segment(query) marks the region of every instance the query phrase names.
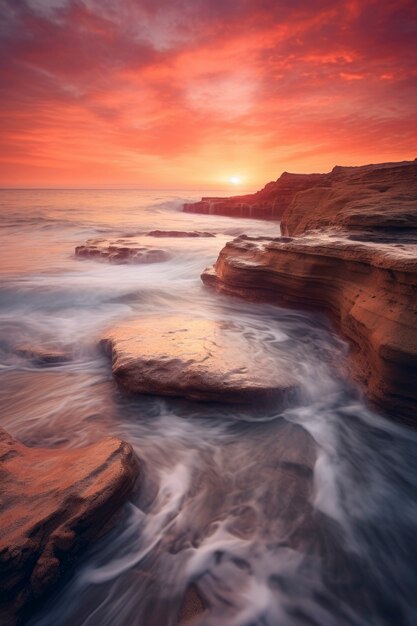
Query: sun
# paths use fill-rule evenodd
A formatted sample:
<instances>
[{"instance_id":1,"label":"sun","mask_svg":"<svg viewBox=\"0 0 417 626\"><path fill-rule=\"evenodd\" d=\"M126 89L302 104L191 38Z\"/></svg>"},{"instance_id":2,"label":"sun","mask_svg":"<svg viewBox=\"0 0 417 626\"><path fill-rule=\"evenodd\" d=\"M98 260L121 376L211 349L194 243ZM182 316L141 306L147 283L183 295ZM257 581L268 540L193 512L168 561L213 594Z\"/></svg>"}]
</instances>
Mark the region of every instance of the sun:
<instances>
[{"instance_id":1,"label":"sun","mask_svg":"<svg viewBox=\"0 0 417 626\"><path fill-rule=\"evenodd\" d=\"M231 184L232 183L234 185L240 185L241 183L242 182L240 177L235 175L229 178Z\"/></svg>"}]
</instances>

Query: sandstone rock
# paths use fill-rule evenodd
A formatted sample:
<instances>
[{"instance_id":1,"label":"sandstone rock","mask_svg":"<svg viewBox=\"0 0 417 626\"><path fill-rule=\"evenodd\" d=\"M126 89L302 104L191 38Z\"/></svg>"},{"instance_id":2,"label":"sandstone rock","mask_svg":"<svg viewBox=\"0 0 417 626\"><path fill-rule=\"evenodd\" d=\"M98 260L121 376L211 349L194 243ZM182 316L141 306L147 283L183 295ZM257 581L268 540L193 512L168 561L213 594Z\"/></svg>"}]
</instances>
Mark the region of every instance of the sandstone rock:
<instances>
[{"instance_id":1,"label":"sandstone rock","mask_svg":"<svg viewBox=\"0 0 417 626\"><path fill-rule=\"evenodd\" d=\"M216 237L213 233L202 231L183 231L161 230L153 230L148 233L148 236L162 238L166 237L171 238L185 238L190 237L188 238L207 237Z\"/></svg>"},{"instance_id":2,"label":"sandstone rock","mask_svg":"<svg viewBox=\"0 0 417 626\"><path fill-rule=\"evenodd\" d=\"M112 369L115 378L120 385L130 392L185 397L193 400L214 401L233 403L248 403L260 400L285 400L296 390L296 381L288 371L288 365L274 358L259 345L252 345L242 332L241 328L233 323L172 315L164 318L141 318L110 330L101 342L111 352L113 359Z\"/></svg>"},{"instance_id":3,"label":"sandstone rock","mask_svg":"<svg viewBox=\"0 0 417 626\"><path fill-rule=\"evenodd\" d=\"M44 596L58 581L70 565L81 548L100 535L114 514L128 498L138 473L138 463L130 445L115 438L108 438L84 448L71 450L32 448L23 446L0 428L0 623L13 624L16 614Z\"/></svg>"},{"instance_id":4,"label":"sandstone rock","mask_svg":"<svg viewBox=\"0 0 417 626\"><path fill-rule=\"evenodd\" d=\"M277 180L269 183L261 190L253 194L230 197L209 197L203 198L200 202L184 204L183 211L195 213L213 214L238 217L275 220L279 219L290 204L297 192L320 184L326 175L322 174L293 174L285 172Z\"/></svg>"},{"instance_id":5,"label":"sandstone rock","mask_svg":"<svg viewBox=\"0 0 417 626\"><path fill-rule=\"evenodd\" d=\"M310 231L327 229L331 228L350 233L366 232L366 238L388 237L391 241L398 237L403 238L412 235L417 240L417 160L411 162L389 163L356 167L336 167L322 179L320 185L297 193L283 214L281 224L282 235L300 235Z\"/></svg>"},{"instance_id":6,"label":"sandstone rock","mask_svg":"<svg viewBox=\"0 0 417 626\"><path fill-rule=\"evenodd\" d=\"M251 299L261 299L282 305L291 305L303 308L316 308L327 312L342 334L352 345L351 355L354 375L365 385L370 399L395 417L411 421L416 419L417 385L417 244L385 244L370 242L358 242L345 238L333 238L323 234L315 237L260 239L243 236L227 244L220 254L215 266L202 274L202 281L219 291Z\"/></svg>"},{"instance_id":7,"label":"sandstone rock","mask_svg":"<svg viewBox=\"0 0 417 626\"><path fill-rule=\"evenodd\" d=\"M415 208L415 201L417 194L417 160L397 163L386 163L356 167L344 167L336 166L330 173L320 174L293 174L285 172L275 181L269 183L261 190L253 194L230 197L207 197L198 202L184 204L183 211L188 212L275 220L282 219L281 230L283 235L298 235L308 231L332 227L352 231L368 229L417 229L417 220Z\"/></svg>"},{"instance_id":8,"label":"sandstone rock","mask_svg":"<svg viewBox=\"0 0 417 626\"><path fill-rule=\"evenodd\" d=\"M91 258L98 260L107 260L113 263L122 264L132 263L136 264L158 263L169 259L170 255L167 251L149 246L143 244L141 238L131 237L113 240L107 239L90 239L83 245L75 247L75 256Z\"/></svg>"},{"instance_id":9,"label":"sandstone rock","mask_svg":"<svg viewBox=\"0 0 417 626\"><path fill-rule=\"evenodd\" d=\"M50 349L40 346L26 344L22 344L16 347L15 353L21 356L30 359L35 364L41 366L57 365L63 363L71 361L71 356L67 353L61 350L52 348Z\"/></svg>"},{"instance_id":10,"label":"sandstone rock","mask_svg":"<svg viewBox=\"0 0 417 626\"><path fill-rule=\"evenodd\" d=\"M324 576L338 578L346 566L331 523L314 505L314 468L317 457L315 441L302 427L282 419L263 426L258 446L253 444L257 437L256 430L251 429L251 443L237 439L218 451L222 469L220 477L207 471L202 481L197 477L192 493L195 498L187 512L187 531L191 533L204 521L210 530L205 537L197 536L194 542L197 565L189 562L189 569L197 585L196 591L201 598L186 594L181 615L189 608L189 622L184 617L180 625L242 623L242 610L253 593L254 568L264 546L272 560L268 562L277 564L277 571L268 575L268 585L277 592L288 584L288 577L280 574L280 563L284 563L290 553L301 560L305 554L320 559ZM226 532L230 537L243 541L240 548L228 550L227 542L223 544ZM353 590L357 597L358 583L349 572ZM237 459L245 459L244 464L235 472ZM221 528L217 539L215 529L218 523ZM240 488L233 498L237 480ZM205 557L199 562L199 549ZM192 606L196 611L199 618L193 616ZM223 502L228 503L226 516Z\"/></svg>"},{"instance_id":11,"label":"sandstone rock","mask_svg":"<svg viewBox=\"0 0 417 626\"><path fill-rule=\"evenodd\" d=\"M186 591L180 610L178 621L179 626L189 626L204 614L206 610L206 604L200 592L195 584L191 584Z\"/></svg>"}]
</instances>

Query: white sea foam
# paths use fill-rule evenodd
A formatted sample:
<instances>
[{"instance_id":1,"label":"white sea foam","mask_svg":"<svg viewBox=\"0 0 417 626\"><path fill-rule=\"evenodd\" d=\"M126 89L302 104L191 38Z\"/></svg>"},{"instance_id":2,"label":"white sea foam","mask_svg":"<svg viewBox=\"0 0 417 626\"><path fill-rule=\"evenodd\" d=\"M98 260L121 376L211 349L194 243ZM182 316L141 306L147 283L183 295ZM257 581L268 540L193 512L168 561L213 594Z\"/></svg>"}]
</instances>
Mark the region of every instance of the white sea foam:
<instances>
[{"instance_id":1,"label":"white sea foam","mask_svg":"<svg viewBox=\"0 0 417 626\"><path fill-rule=\"evenodd\" d=\"M0 192L0 216L5 227L0 242L2 281L0 288L0 424L29 445L80 446L112 433L130 440L144 464L142 483L113 532L94 545L67 585L29 622L37 626L174 626L186 587L194 582L211 608L199 621L206 626L393 626L413 626L417 622L415 592L417 583L415 538L417 517L415 434L376 415L364 406L357 389L345 380L337 366L346 358L347 346L334 336L323 317L214 295L203 287L198 274L214 260L227 239L242 232L263 235L278 234L278 224L180 213L180 193L113 191L78 192ZM253 410L151 397L123 397L114 386L108 362L96 346L105 326L132 316L164 315L171 312L234 322L250 343L255 358L259 347L291 369L299 381L300 393L286 410L257 406ZM169 249L171 260L148 266L116 266L74 258L73 249L89 237L143 235L156 228L213 231L215 238L160 240L154 244ZM71 360L43 367L18 347L22 345L64 351Z\"/></svg>"}]
</instances>

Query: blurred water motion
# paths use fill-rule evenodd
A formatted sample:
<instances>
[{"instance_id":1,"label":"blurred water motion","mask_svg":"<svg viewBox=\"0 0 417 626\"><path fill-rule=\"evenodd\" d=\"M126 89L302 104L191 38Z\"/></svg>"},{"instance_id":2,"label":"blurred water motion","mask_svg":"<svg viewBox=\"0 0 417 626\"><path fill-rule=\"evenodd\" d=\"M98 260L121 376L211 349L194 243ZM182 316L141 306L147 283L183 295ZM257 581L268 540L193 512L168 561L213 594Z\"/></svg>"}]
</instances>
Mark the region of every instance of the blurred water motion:
<instances>
[{"instance_id":1,"label":"blurred water motion","mask_svg":"<svg viewBox=\"0 0 417 626\"><path fill-rule=\"evenodd\" d=\"M1 244L0 249L0 425L28 445L75 447L114 433L129 440L145 463L145 481L113 531L92 548L70 580L31 621L32 625L170 626L176 624L184 592L194 582L211 609L198 619L204 626L313 625L327 626L414 625L417 620L416 593L417 459L415 452L417 435L372 413L365 407L356 388L343 378L335 365L346 358L347 346L334 336L323 317L216 296L202 286L199 276L203 268L212 263L225 243L237 234L279 235L278 224L180 213L181 202L194 199L183 193L128 191L0 191ZM273 359L283 352L301 390L291 406L283 410L269 406L246 409L161 398L122 396L112 380L109 362L96 346L105 329L121 320L170 314L233 323ZM117 265L74 257L74 248L92 237L123 238L136 235L169 252L169 261L142 265ZM209 231L214 238L147 238L147 233L153 229Z\"/></svg>"}]
</instances>

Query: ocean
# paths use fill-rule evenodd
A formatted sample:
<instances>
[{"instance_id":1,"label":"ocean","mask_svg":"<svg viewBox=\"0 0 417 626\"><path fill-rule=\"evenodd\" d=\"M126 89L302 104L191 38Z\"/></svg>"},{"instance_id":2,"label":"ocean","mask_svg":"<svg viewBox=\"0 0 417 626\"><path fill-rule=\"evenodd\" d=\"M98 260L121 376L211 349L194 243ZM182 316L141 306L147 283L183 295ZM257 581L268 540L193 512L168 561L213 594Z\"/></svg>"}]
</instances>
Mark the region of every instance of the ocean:
<instances>
[{"instance_id":1,"label":"ocean","mask_svg":"<svg viewBox=\"0 0 417 626\"><path fill-rule=\"evenodd\" d=\"M30 620L30 626L175 626L185 590L194 582L211 608L196 623L206 626L413 626L417 621L417 477L416 432L389 420L367 407L359 389L333 365L346 361L349 347L335 334L324 316L221 296L204 287L199 277L203 269L213 263L225 243L238 235L279 236L279 223L181 213L182 203L221 192L118 190L24 190L0 190L0 426L28 446L76 448L113 434L130 442L144 464L143 481L117 520L115 528L88 549L70 577ZM97 345L105 329L126 319L155 316L155 320L169 313L232 322L246 335L255 355L258 345L285 364L297 379L300 390L288 408L258 405L251 409L153 396L127 396L120 392L112 378L110 362ZM154 244L167 250L171 259L159 263L118 265L74 256L75 247L90 238L143 236L153 229L209 231L216 237L155 239ZM63 363L37 363L30 355L31 348L64 351L70 359Z\"/></svg>"}]
</instances>

